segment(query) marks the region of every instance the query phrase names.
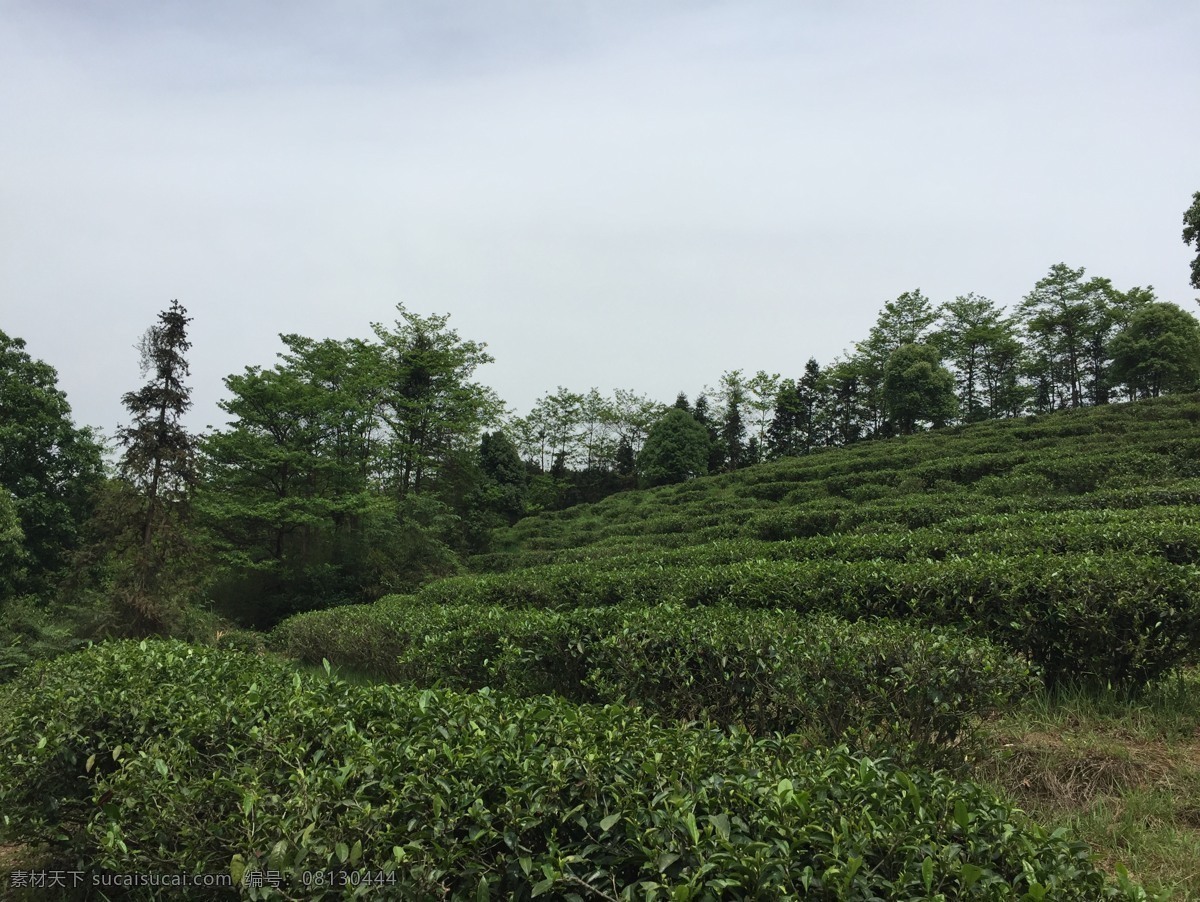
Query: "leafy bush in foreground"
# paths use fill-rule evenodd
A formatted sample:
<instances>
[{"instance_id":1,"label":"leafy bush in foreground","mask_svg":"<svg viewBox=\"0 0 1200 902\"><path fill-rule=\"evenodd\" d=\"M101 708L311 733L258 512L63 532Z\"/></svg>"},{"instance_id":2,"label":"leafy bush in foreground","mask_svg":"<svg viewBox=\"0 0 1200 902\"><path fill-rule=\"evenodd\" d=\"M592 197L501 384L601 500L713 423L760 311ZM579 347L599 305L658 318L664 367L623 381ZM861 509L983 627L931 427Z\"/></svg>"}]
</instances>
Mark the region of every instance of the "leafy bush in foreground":
<instances>
[{"instance_id":1,"label":"leafy bush in foreground","mask_svg":"<svg viewBox=\"0 0 1200 902\"><path fill-rule=\"evenodd\" d=\"M162 642L112 644L35 668L9 688L0 707L0 796L7 838L26 841L81 824L72 848L89 867L161 873L278 870L289 882L288 895L328 899L344 891L298 886L297 874L327 869L384 875L389 897L411 899L619 896L623 898L1022 899L1087 900L1145 897L1137 888L1107 886L1082 846L1023 823L1014 812L974 785L851 756L843 750L804 752L788 741L754 740L746 733L663 726L621 708L580 707L547 698L516 702L487 695L361 687L296 674L284 666L237 653ZM283 896L268 886L244 891L259 898Z\"/></svg>"}]
</instances>

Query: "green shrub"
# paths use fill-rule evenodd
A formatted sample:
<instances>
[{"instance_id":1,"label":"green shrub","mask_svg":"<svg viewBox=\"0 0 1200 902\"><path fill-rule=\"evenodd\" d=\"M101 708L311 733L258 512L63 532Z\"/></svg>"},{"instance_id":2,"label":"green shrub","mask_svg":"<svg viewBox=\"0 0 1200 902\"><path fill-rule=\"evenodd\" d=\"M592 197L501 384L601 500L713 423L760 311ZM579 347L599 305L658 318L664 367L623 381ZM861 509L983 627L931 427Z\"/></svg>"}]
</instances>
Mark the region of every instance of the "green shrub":
<instances>
[{"instance_id":1,"label":"green shrub","mask_svg":"<svg viewBox=\"0 0 1200 902\"><path fill-rule=\"evenodd\" d=\"M215 631L213 643L216 647L225 650L261 653L266 650L266 638L264 634L256 631L233 628Z\"/></svg>"},{"instance_id":2,"label":"green shrub","mask_svg":"<svg viewBox=\"0 0 1200 902\"><path fill-rule=\"evenodd\" d=\"M520 701L488 695L351 686L337 680L301 676L267 659L169 642L111 644L37 667L13 685L0 706L0 792L5 838L21 842L57 837L85 868L158 874L279 871L286 890L242 887L255 898L335 898L344 890L302 884L301 874L330 870L379 877L389 898L556 898L697 899L726 898L1084 900L1145 898L1135 887L1108 887L1083 846L1037 828L975 785L850 755L844 750L806 752L789 740L753 740L746 732L664 726L620 707L581 707L549 698Z\"/></svg>"},{"instance_id":3,"label":"green shrub","mask_svg":"<svg viewBox=\"0 0 1200 902\"><path fill-rule=\"evenodd\" d=\"M557 563L587 563L613 569L632 569L644 566L687 567L757 560L939 560L985 553L1024 556L1036 553L1059 554L1134 554L1161 558L1174 563L1200 563L1200 508L1191 505L1134 510L1080 510L976 515L951 519L929 528L898 530L886 524L868 524L855 531L773 542L746 538L725 539L673 548L638 540L589 546L560 554ZM510 556L507 571L556 563L546 555Z\"/></svg>"},{"instance_id":4,"label":"green shrub","mask_svg":"<svg viewBox=\"0 0 1200 902\"><path fill-rule=\"evenodd\" d=\"M295 615L277 625L268 636L267 643L271 649L311 665L320 665L324 659L350 669L389 679L397 678L396 657L420 639L427 630L440 628L431 611L418 620L404 613L411 606L412 596L390 596L373 604L354 605Z\"/></svg>"},{"instance_id":5,"label":"green shrub","mask_svg":"<svg viewBox=\"0 0 1200 902\"><path fill-rule=\"evenodd\" d=\"M552 612L466 607L409 610L438 627L398 656L399 678L419 686L441 684L459 689L491 688L518 695L554 693L578 702L629 702L670 719L686 721L708 718L723 726L740 725L755 734L801 732L821 745L848 744L852 749L932 766L960 764L975 752L973 730L978 721L1023 696L1034 683L1026 664L986 642L954 631L886 621L846 622L831 616L720 607L693 609L667 605L644 608Z\"/></svg>"},{"instance_id":6,"label":"green shrub","mask_svg":"<svg viewBox=\"0 0 1200 902\"><path fill-rule=\"evenodd\" d=\"M978 555L941 561L749 561L714 566L676 567L651 566L614 570L587 564L564 564L503 574L446 580L423 588L418 597L426 603L563 609L674 602L689 606L727 602L738 606L832 613L853 620L874 616L915 619L929 624L957 624L1027 655L1041 667L1050 685L1064 678L1138 687L1180 666L1200 660L1200 573L1195 569L1137 555Z\"/></svg>"}]
</instances>

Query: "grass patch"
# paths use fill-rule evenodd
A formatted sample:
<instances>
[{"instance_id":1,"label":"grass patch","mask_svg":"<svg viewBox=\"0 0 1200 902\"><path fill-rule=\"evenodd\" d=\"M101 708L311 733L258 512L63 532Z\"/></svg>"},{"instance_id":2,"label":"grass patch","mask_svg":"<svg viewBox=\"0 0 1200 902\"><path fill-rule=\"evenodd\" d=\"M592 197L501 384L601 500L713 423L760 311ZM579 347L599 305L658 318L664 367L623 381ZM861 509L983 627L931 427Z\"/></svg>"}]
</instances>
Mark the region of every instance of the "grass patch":
<instances>
[{"instance_id":1,"label":"grass patch","mask_svg":"<svg viewBox=\"0 0 1200 902\"><path fill-rule=\"evenodd\" d=\"M1115 690L1100 692L1074 688L1038 693L991 726L995 756L981 767L979 776L1042 825L1061 826L1093 847L1104 870L1114 874L1121 865L1149 891L1182 902L1200 899L1200 670L1178 675L1137 695Z\"/></svg>"}]
</instances>

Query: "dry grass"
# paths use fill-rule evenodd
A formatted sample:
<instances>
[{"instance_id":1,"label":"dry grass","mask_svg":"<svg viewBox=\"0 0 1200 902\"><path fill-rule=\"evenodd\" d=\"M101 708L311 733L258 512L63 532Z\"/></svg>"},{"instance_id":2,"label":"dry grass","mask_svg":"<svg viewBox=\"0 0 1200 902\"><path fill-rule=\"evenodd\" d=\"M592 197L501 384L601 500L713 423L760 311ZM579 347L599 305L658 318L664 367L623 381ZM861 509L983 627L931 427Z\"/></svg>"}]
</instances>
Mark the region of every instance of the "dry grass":
<instances>
[{"instance_id":1,"label":"dry grass","mask_svg":"<svg viewBox=\"0 0 1200 902\"><path fill-rule=\"evenodd\" d=\"M984 767L991 779L1001 781L1015 793L1042 806L1072 810L1086 804L1101 796L1118 795L1133 789L1171 786L1178 776L1178 754L1170 754L1162 746L1126 744L1098 737L1081 737L1033 732L1022 736L1010 737Z\"/></svg>"},{"instance_id":2,"label":"dry grass","mask_svg":"<svg viewBox=\"0 0 1200 902\"><path fill-rule=\"evenodd\" d=\"M1180 902L1200 901L1200 677L1195 672L1137 696L1079 690L1036 698L989 727L994 754L977 768L979 778L995 787L1045 827L1063 826L1092 846L1102 867L1114 874L1119 864L1150 891Z\"/></svg>"}]
</instances>

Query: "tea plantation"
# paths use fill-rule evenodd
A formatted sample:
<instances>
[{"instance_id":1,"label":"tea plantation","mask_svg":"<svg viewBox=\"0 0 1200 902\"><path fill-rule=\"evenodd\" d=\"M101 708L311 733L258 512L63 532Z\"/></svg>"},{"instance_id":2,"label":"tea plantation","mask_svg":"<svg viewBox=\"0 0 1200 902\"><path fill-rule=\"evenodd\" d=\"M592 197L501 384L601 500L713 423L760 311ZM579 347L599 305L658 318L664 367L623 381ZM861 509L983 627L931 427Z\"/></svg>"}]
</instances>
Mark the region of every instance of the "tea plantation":
<instances>
[{"instance_id":1,"label":"tea plantation","mask_svg":"<svg viewBox=\"0 0 1200 902\"><path fill-rule=\"evenodd\" d=\"M493 552L470 560L472 571L379 602L293 616L267 635L231 633L214 648L173 641L110 643L30 668L0 698L0 799L3 839L89 871L229 874L248 898L891 899L1091 900L1198 897L1194 862L1163 868L1078 819L1068 831L1029 818L1019 789L1050 780L1050 757L1035 757L1030 720L1038 711L1063 750L1071 730L1123 732L1126 761L1160 746L1172 769L1159 786L1180 802L1158 857L1173 860L1199 848L1200 774L1170 757L1200 761L1193 670L1200 658L1200 398L1176 396L862 443L528 518L497 533ZM1107 784L1108 798L1155 770L1130 766Z\"/></svg>"}]
</instances>

